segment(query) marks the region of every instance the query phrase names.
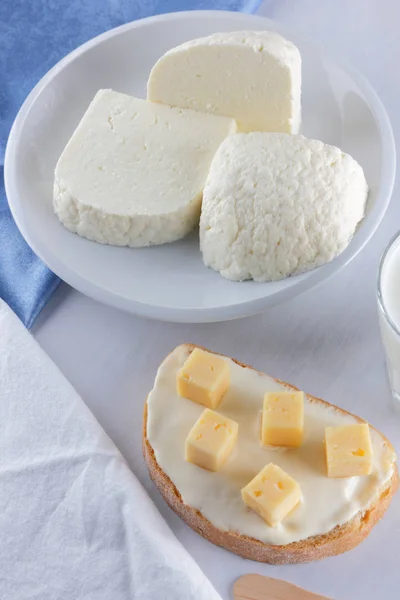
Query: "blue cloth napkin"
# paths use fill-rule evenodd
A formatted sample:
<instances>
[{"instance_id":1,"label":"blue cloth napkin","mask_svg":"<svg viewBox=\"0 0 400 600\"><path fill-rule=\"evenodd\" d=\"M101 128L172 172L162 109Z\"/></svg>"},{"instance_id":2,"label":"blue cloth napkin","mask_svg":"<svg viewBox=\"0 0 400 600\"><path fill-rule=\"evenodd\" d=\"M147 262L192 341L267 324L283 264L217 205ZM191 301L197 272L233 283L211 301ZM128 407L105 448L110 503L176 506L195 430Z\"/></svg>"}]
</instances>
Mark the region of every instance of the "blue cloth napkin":
<instances>
[{"instance_id":1,"label":"blue cloth napkin","mask_svg":"<svg viewBox=\"0 0 400 600\"><path fill-rule=\"evenodd\" d=\"M59 283L59 279L38 259L24 241L13 220L8 207L4 189L4 158L6 142L12 122L25 97L43 75L66 54L89 39L109 29L130 21L151 15L182 10L201 9L239 10L245 12L254 12L262 0L77 0L0 0L0 297L6 301L27 327L31 327L35 319Z\"/></svg>"}]
</instances>

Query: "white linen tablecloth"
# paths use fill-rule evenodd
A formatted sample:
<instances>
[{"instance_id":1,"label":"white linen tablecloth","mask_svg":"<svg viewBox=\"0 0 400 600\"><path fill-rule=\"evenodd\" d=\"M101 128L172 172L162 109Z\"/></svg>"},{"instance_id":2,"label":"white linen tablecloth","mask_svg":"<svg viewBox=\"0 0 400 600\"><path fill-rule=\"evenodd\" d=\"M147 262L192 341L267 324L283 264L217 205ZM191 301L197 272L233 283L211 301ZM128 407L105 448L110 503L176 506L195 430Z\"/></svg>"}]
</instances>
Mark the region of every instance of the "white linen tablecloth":
<instances>
[{"instance_id":1,"label":"white linen tablecloth","mask_svg":"<svg viewBox=\"0 0 400 600\"><path fill-rule=\"evenodd\" d=\"M173 534L119 452L76 392L7 306L0 299L0 600L148 600L154 598L165 600L218 600L218 595L195 562Z\"/></svg>"}]
</instances>

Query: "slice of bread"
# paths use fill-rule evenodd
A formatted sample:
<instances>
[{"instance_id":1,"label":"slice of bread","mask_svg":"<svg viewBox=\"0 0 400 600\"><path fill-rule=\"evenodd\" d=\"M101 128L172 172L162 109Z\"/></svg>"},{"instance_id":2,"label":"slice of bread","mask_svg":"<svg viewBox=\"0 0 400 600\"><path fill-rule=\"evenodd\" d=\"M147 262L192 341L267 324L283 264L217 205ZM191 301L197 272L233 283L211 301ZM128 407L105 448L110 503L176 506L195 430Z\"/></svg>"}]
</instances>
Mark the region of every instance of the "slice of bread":
<instances>
[{"instance_id":1,"label":"slice of bread","mask_svg":"<svg viewBox=\"0 0 400 600\"><path fill-rule=\"evenodd\" d=\"M264 543L259 540L230 531L226 531L219 529L202 515L200 511L184 503L179 491L171 480L158 463L153 449L147 437L147 422L148 408L146 400L144 411L143 430L143 448L144 456L150 475L166 502L191 528L216 545L221 546L245 558L272 564L291 564L308 562L339 554L352 549L365 539L373 527L383 515L399 485L399 478L396 466L391 478L381 489L377 490L376 499L367 509L356 514L354 518L324 534L311 537L285 545L273 545ZM308 395L309 400L332 408L332 405L322 400ZM275 380L293 390L298 389L284 382ZM237 364L242 367L253 369L249 366L232 359ZM361 423L366 421L354 415L350 415ZM383 435L379 434L391 449L390 444ZM334 408L345 414L352 414L336 407ZM195 349L195 345L187 344L188 349Z\"/></svg>"}]
</instances>

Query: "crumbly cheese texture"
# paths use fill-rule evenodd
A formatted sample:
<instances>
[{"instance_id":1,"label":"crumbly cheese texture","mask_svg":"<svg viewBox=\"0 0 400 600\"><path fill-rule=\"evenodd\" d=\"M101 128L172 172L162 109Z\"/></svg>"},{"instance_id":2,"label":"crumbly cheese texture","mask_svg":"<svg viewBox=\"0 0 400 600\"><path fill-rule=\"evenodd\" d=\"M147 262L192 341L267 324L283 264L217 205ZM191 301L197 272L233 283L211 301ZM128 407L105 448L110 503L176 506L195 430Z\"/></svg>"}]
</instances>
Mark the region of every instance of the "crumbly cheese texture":
<instances>
[{"instance_id":1,"label":"crumbly cheese texture","mask_svg":"<svg viewBox=\"0 0 400 600\"><path fill-rule=\"evenodd\" d=\"M71 231L94 241L121 246L141 247L175 241L184 236L198 224L202 192L212 158L224 138L237 129L233 120L152 103L109 90L100 90L96 95L63 152L55 169L53 204L60 221Z\"/></svg>"},{"instance_id":2,"label":"crumbly cheese texture","mask_svg":"<svg viewBox=\"0 0 400 600\"><path fill-rule=\"evenodd\" d=\"M299 130L301 118L301 56L295 45L275 32L263 31L240 31L238 32L220 33L187 42L167 52L154 66L149 77L147 96L149 100L231 117L237 120L240 131L273 131L295 133Z\"/></svg>"},{"instance_id":3,"label":"crumbly cheese texture","mask_svg":"<svg viewBox=\"0 0 400 600\"><path fill-rule=\"evenodd\" d=\"M362 167L349 155L332 146L300 136L272 133L239 133L224 141L214 157L204 191L200 227L200 243L205 265L213 268L226 278L238 281L252 279L261 282L277 280L313 269L328 262L340 254L349 244L358 224L364 216L368 190Z\"/></svg>"},{"instance_id":4,"label":"crumbly cheese texture","mask_svg":"<svg viewBox=\"0 0 400 600\"><path fill-rule=\"evenodd\" d=\"M147 437L154 451L157 462L179 491L184 503L198 510L217 527L225 531L235 531L267 543L282 545L328 532L337 525L346 523L360 511L367 510L377 499L378 490L383 488L393 475L396 455L380 434L371 428L370 433L373 452L372 474L361 477L343 478L328 478L326 472L324 442L325 428L357 423L356 418L304 395L304 439L300 448L281 448L263 447L260 443L260 417L265 393L284 391L288 388L266 375L237 364L229 358L223 358L229 363L231 383L218 408L218 412L237 423L239 431L236 443L227 461L217 473L210 472L186 461L184 451L187 435L205 408L178 395L176 388L176 376L192 350L184 345L176 348L163 362L158 371L153 388L148 397ZM243 503L241 490L270 462L278 466L295 480L300 487L302 495L301 503L276 527L270 527Z\"/></svg>"}]
</instances>

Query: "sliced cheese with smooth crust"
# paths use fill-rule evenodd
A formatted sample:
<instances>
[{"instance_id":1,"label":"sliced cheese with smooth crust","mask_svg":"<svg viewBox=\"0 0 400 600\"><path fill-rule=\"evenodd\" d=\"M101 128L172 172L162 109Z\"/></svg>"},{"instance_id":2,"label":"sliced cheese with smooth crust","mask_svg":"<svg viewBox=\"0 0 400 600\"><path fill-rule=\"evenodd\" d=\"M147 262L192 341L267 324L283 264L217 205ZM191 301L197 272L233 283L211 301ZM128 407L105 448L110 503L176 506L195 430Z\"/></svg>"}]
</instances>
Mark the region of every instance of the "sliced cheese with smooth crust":
<instances>
[{"instance_id":1,"label":"sliced cheese with smooth crust","mask_svg":"<svg viewBox=\"0 0 400 600\"><path fill-rule=\"evenodd\" d=\"M55 169L54 192L54 209L60 220L69 230L94 241L121 246L141 247L175 241L188 233L198 224L202 192L212 158L220 144L228 135L236 131L236 123L230 119L152 103L109 90L100 90L96 95L63 152Z\"/></svg>"},{"instance_id":2,"label":"sliced cheese with smooth crust","mask_svg":"<svg viewBox=\"0 0 400 600\"><path fill-rule=\"evenodd\" d=\"M154 66L149 77L147 96L149 100L231 117L237 120L239 131L264 131L298 133L301 119L301 56L296 46L275 32L264 31L240 32L220 33L187 42L167 52Z\"/></svg>"}]
</instances>

